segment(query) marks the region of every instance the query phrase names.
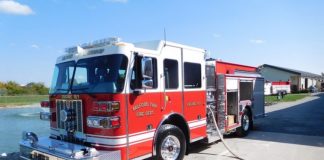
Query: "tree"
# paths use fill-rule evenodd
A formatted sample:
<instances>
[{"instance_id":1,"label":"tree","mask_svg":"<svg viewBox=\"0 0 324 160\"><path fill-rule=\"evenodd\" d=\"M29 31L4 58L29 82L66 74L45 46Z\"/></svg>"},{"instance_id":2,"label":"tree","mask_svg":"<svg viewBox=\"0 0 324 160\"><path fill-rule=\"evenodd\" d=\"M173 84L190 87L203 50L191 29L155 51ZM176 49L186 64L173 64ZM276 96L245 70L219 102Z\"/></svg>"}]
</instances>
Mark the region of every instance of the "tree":
<instances>
[{"instance_id":1,"label":"tree","mask_svg":"<svg viewBox=\"0 0 324 160\"><path fill-rule=\"evenodd\" d=\"M49 89L43 83L38 82L40 83L31 82L24 86L19 85L17 82L13 81L10 81L6 83L0 82L0 95L23 95L21 94L27 95L25 94L34 95L47 95L49 91Z\"/></svg>"},{"instance_id":2,"label":"tree","mask_svg":"<svg viewBox=\"0 0 324 160\"><path fill-rule=\"evenodd\" d=\"M8 95L15 95L24 94L25 92L21 86L17 83L13 81L10 81L5 84L7 91Z\"/></svg>"},{"instance_id":3,"label":"tree","mask_svg":"<svg viewBox=\"0 0 324 160\"><path fill-rule=\"evenodd\" d=\"M5 83L0 82L0 96L6 95L7 94L7 90L5 84Z\"/></svg>"},{"instance_id":4,"label":"tree","mask_svg":"<svg viewBox=\"0 0 324 160\"><path fill-rule=\"evenodd\" d=\"M48 94L49 90L44 84L45 83L40 83L30 82L32 83L28 83L25 87L25 88L29 94L35 94L44 95Z\"/></svg>"}]
</instances>

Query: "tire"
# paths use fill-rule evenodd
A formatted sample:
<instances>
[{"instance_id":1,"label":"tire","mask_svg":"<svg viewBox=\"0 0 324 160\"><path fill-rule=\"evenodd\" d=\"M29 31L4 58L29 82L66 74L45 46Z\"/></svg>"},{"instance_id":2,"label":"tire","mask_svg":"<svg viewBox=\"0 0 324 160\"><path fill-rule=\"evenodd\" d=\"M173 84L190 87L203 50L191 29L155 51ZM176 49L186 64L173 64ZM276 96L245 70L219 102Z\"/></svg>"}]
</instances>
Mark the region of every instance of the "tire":
<instances>
[{"instance_id":1,"label":"tire","mask_svg":"<svg viewBox=\"0 0 324 160\"><path fill-rule=\"evenodd\" d=\"M244 137L248 135L249 131L252 129L253 125L252 119L249 110L245 109L244 108L243 114L241 118L241 125L236 131L236 135L240 137Z\"/></svg>"},{"instance_id":2,"label":"tire","mask_svg":"<svg viewBox=\"0 0 324 160\"><path fill-rule=\"evenodd\" d=\"M167 124L163 125L162 125L158 132L158 134L156 146L157 153L156 158L158 160L182 160L184 157L186 150L186 140L185 136L181 130L177 127L173 125Z\"/></svg>"}]
</instances>

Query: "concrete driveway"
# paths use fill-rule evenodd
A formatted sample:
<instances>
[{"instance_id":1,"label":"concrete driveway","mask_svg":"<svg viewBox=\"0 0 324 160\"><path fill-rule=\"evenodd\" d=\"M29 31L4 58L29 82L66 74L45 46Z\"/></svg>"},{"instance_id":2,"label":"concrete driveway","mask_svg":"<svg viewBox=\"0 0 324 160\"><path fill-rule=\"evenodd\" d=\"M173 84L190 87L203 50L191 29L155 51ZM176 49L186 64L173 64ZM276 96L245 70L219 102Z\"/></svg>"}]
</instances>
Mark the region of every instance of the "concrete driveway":
<instances>
[{"instance_id":1,"label":"concrete driveway","mask_svg":"<svg viewBox=\"0 0 324 160\"><path fill-rule=\"evenodd\" d=\"M255 122L255 128L247 137L243 138L230 137L225 139L228 144L237 155L246 160L323 160L324 154L324 94L318 94L295 102L281 103L266 107L266 112L268 116ZM219 142L212 145L208 145L197 143L193 144L190 154L185 157L185 160L207 160L211 159L216 160L231 160L236 159L224 148L223 143Z\"/></svg>"}]
</instances>

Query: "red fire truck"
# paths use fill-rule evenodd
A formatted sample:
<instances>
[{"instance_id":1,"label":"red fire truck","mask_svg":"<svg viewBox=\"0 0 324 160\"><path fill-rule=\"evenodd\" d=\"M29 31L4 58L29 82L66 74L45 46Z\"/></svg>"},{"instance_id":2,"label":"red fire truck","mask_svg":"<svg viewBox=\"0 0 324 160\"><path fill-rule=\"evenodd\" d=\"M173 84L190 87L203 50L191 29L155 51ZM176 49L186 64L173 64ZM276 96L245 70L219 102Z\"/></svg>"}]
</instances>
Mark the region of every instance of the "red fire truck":
<instances>
[{"instance_id":1,"label":"red fire truck","mask_svg":"<svg viewBox=\"0 0 324 160\"><path fill-rule=\"evenodd\" d=\"M190 143L198 141L214 142L220 138L214 123L218 126L222 134L235 133L240 136L245 136L252 127L254 118L264 116L264 79L256 72L258 68L224 62L211 59L205 60L206 54L205 50L166 41L156 41L137 43L129 43L121 42L119 38L110 38L73 47L66 49L66 54L58 58L50 91L49 101L42 102L40 106L49 108L49 112L40 112L40 119L50 121L50 137L38 137L34 132L23 132L23 139L20 143L21 158L26 159L109 159L114 160L143 159L151 157L158 159L183 159Z\"/></svg>"}]
</instances>

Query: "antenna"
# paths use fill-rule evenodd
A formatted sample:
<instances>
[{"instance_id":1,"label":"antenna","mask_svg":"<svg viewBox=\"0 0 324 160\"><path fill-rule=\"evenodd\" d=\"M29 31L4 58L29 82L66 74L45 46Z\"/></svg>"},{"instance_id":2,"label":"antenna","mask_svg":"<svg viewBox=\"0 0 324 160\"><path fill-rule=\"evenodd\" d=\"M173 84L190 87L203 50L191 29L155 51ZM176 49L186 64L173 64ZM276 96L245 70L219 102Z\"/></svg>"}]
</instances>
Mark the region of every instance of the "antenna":
<instances>
[{"instance_id":1,"label":"antenna","mask_svg":"<svg viewBox=\"0 0 324 160\"><path fill-rule=\"evenodd\" d=\"M166 29L164 27L164 46L166 46Z\"/></svg>"}]
</instances>

